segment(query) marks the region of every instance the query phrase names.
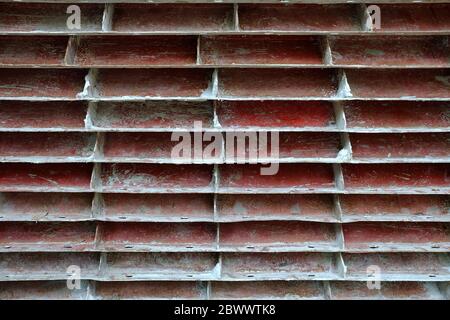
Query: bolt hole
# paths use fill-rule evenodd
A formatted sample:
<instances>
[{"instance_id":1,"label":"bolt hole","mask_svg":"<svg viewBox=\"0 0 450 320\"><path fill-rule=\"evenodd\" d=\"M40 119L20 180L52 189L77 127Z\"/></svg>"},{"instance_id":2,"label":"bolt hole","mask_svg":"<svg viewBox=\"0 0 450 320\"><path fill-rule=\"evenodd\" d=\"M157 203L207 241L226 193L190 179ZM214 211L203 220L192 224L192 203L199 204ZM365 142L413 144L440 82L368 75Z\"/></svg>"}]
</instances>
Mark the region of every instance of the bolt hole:
<instances>
[{"instance_id":1,"label":"bolt hole","mask_svg":"<svg viewBox=\"0 0 450 320\"><path fill-rule=\"evenodd\" d=\"M63 219L67 218L64 216L59 216L58 218Z\"/></svg>"},{"instance_id":2,"label":"bolt hole","mask_svg":"<svg viewBox=\"0 0 450 320\"><path fill-rule=\"evenodd\" d=\"M181 217L181 220L186 220L190 218L187 217Z\"/></svg>"},{"instance_id":3,"label":"bolt hole","mask_svg":"<svg viewBox=\"0 0 450 320\"><path fill-rule=\"evenodd\" d=\"M379 246L375 245L369 246L370 249L375 249L379 248Z\"/></svg>"},{"instance_id":4,"label":"bolt hole","mask_svg":"<svg viewBox=\"0 0 450 320\"><path fill-rule=\"evenodd\" d=\"M431 278L435 278L437 276L433 274L430 274L429 277Z\"/></svg>"},{"instance_id":5,"label":"bolt hole","mask_svg":"<svg viewBox=\"0 0 450 320\"><path fill-rule=\"evenodd\" d=\"M255 249L255 247L253 246L246 246L246 248L251 249Z\"/></svg>"},{"instance_id":6,"label":"bolt hole","mask_svg":"<svg viewBox=\"0 0 450 320\"><path fill-rule=\"evenodd\" d=\"M194 276L192 275L187 275L187 277L192 278Z\"/></svg>"},{"instance_id":7,"label":"bolt hole","mask_svg":"<svg viewBox=\"0 0 450 320\"><path fill-rule=\"evenodd\" d=\"M66 248L70 248L69 249L73 247L70 245L65 245L62 247Z\"/></svg>"},{"instance_id":8,"label":"bolt hole","mask_svg":"<svg viewBox=\"0 0 450 320\"><path fill-rule=\"evenodd\" d=\"M125 248L130 249L134 247L131 245L125 245Z\"/></svg>"},{"instance_id":9,"label":"bolt hole","mask_svg":"<svg viewBox=\"0 0 450 320\"><path fill-rule=\"evenodd\" d=\"M5 246L4 247L4 248L9 249L12 247L8 245L7 245Z\"/></svg>"},{"instance_id":10,"label":"bolt hole","mask_svg":"<svg viewBox=\"0 0 450 320\"><path fill-rule=\"evenodd\" d=\"M307 245L309 246L307 247L312 249L316 247L312 245Z\"/></svg>"},{"instance_id":11,"label":"bolt hole","mask_svg":"<svg viewBox=\"0 0 450 320\"><path fill-rule=\"evenodd\" d=\"M313 274L308 274L308 277L315 277L315 275Z\"/></svg>"},{"instance_id":12,"label":"bolt hole","mask_svg":"<svg viewBox=\"0 0 450 320\"><path fill-rule=\"evenodd\" d=\"M430 247L434 249L438 249L441 247L438 245L434 245Z\"/></svg>"},{"instance_id":13,"label":"bolt hole","mask_svg":"<svg viewBox=\"0 0 450 320\"><path fill-rule=\"evenodd\" d=\"M254 275L247 275L248 278L254 278Z\"/></svg>"},{"instance_id":14,"label":"bolt hole","mask_svg":"<svg viewBox=\"0 0 450 320\"><path fill-rule=\"evenodd\" d=\"M195 247L191 246L186 246L187 249L193 249Z\"/></svg>"},{"instance_id":15,"label":"bolt hole","mask_svg":"<svg viewBox=\"0 0 450 320\"><path fill-rule=\"evenodd\" d=\"M132 278L134 276L132 275L126 275L127 278Z\"/></svg>"}]
</instances>

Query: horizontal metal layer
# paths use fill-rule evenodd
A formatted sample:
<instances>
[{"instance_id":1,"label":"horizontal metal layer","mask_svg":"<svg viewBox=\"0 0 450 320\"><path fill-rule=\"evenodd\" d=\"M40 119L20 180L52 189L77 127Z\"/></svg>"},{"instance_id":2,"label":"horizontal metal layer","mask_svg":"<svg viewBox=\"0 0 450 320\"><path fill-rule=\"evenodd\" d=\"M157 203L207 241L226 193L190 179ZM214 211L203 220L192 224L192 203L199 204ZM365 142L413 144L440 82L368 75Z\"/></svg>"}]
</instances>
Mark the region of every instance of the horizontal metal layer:
<instances>
[{"instance_id":1,"label":"horizontal metal layer","mask_svg":"<svg viewBox=\"0 0 450 320\"><path fill-rule=\"evenodd\" d=\"M0 3L1 15L0 34L99 34L106 33L129 34L142 34L155 33L159 34L182 33L186 34L213 33L281 33L318 34L323 33L346 34L370 33L374 34L405 33L448 33L449 26L448 3L437 3L431 4L423 3L412 6L405 4L378 4L385 17L379 30L370 17L368 5L362 4L324 4L320 5L302 4L226 4L222 3L210 4L188 4L184 3L172 4L168 3L160 4L78 4L85 18L78 29L66 23L68 4L46 3ZM35 19L25 19L31 13ZM410 20L411 15L416 19Z\"/></svg>"},{"instance_id":2,"label":"horizontal metal layer","mask_svg":"<svg viewBox=\"0 0 450 320\"><path fill-rule=\"evenodd\" d=\"M448 195L370 195L366 194L344 195L321 194L151 194L49 193L32 193L9 192L0 194L0 221L102 221L125 222L229 222L252 221L297 221L330 222L386 221L425 222L450 222L450 199Z\"/></svg>"},{"instance_id":3,"label":"horizontal metal layer","mask_svg":"<svg viewBox=\"0 0 450 320\"><path fill-rule=\"evenodd\" d=\"M289 193L306 194L310 193L365 194L449 194L448 172L450 166L446 163L424 164L409 163L381 164L324 164L320 163L254 164L238 164L216 165L186 164L180 165L172 164L86 163L56 163L52 164L0 163L0 192L92 192L115 193L220 193L228 194L253 193ZM260 175L266 170L276 170L272 174Z\"/></svg>"},{"instance_id":4,"label":"horizontal metal layer","mask_svg":"<svg viewBox=\"0 0 450 320\"><path fill-rule=\"evenodd\" d=\"M240 134L216 132L212 134L194 133L175 134L170 132L158 133L136 133L112 132L103 134L70 132L55 133L31 132L13 132L3 133L0 137L0 162L39 163L89 162L120 163L146 163L179 164L201 163L205 164L246 163L262 163L266 162L289 163L450 163L450 133L401 133L353 134L343 136L338 133L312 132L282 132L275 135L272 131L264 135L255 131ZM267 139L267 152L263 151L257 140ZM200 142L201 148L197 146Z\"/></svg>"},{"instance_id":5,"label":"horizontal metal layer","mask_svg":"<svg viewBox=\"0 0 450 320\"><path fill-rule=\"evenodd\" d=\"M254 67L269 68L289 67L360 68L441 68L450 67L449 57L448 36L398 36L392 37L332 36L328 37L314 36L236 36L81 36L77 37L59 36L1 36L0 41L5 43L0 50L0 67L91 68L206 68L210 67L225 68L242 68Z\"/></svg>"},{"instance_id":6,"label":"horizontal metal layer","mask_svg":"<svg viewBox=\"0 0 450 320\"><path fill-rule=\"evenodd\" d=\"M0 227L0 252L76 252L87 251L112 252L294 252L449 252L450 240L449 224L430 222L425 223L399 222L361 222L342 224L290 221L261 221L217 224L211 223L159 223L71 222L60 223L52 222L1 222Z\"/></svg>"},{"instance_id":7,"label":"horizontal metal layer","mask_svg":"<svg viewBox=\"0 0 450 320\"><path fill-rule=\"evenodd\" d=\"M347 101L333 104L329 102L321 101L206 101L199 102L175 101L154 101L132 102L126 101L89 103L84 101L72 102L62 101L40 102L10 101L0 100L0 132L70 132L74 131L99 132L192 132L203 130L209 132L275 131L286 132L329 132L374 133L450 132L450 103L431 101ZM196 122L201 124L201 128L195 126Z\"/></svg>"},{"instance_id":8,"label":"horizontal metal layer","mask_svg":"<svg viewBox=\"0 0 450 320\"><path fill-rule=\"evenodd\" d=\"M356 254L324 253L303 253L294 252L290 253L102 253L0 253L0 281L65 280L70 276L70 266L79 266L81 280L113 281L206 281L210 280L231 281L315 280L374 281L374 277L379 281L450 281L450 258L448 253L379 253Z\"/></svg>"},{"instance_id":9,"label":"horizontal metal layer","mask_svg":"<svg viewBox=\"0 0 450 320\"><path fill-rule=\"evenodd\" d=\"M76 100L97 101L186 100L312 100L326 101L367 100L425 100L446 101L450 100L449 69L354 69L340 70L320 68L285 68L193 69L189 68L137 69L93 69L89 71L82 69L44 69L2 68L0 72L0 100L52 101L72 101Z\"/></svg>"},{"instance_id":10,"label":"horizontal metal layer","mask_svg":"<svg viewBox=\"0 0 450 320\"><path fill-rule=\"evenodd\" d=\"M79 290L68 290L66 281L36 281L22 282L2 282L0 288L0 299L55 299L59 300L68 299L160 299L286 299L292 300L297 299L320 300L329 299L335 300L344 299L421 299L444 300L449 298L449 283L439 284L432 282L382 282L379 288L368 286L366 282L312 281L266 281L244 282L179 282L175 281L165 282L158 281L142 282L105 282L83 281Z\"/></svg>"}]
</instances>

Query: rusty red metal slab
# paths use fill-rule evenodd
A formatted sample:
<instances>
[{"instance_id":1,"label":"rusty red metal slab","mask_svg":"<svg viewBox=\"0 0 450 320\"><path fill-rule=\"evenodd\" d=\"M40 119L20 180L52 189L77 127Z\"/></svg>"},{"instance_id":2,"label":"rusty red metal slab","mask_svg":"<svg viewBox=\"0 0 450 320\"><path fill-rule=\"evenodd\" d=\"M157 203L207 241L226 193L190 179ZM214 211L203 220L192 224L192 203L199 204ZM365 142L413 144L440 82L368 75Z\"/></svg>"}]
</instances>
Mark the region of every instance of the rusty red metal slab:
<instances>
[{"instance_id":1,"label":"rusty red metal slab","mask_svg":"<svg viewBox=\"0 0 450 320\"><path fill-rule=\"evenodd\" d=\"M334 5L296 4L285 4L281 5L269 4L239 4L239 21L241 29L247 31L325 31L329 32L348 31L359 31L361 27L356 6L350 5L342 5L338 4Z\"/></svg>"},{"instance_id":2,"label":"rusty red metal slab","mask_svg":"<svg viewBox=\"0 0 450 320\"><path fill-rule=\"evenodd\" d=\"M142 299L146 300L155 299L207 299L207 287L205 283L189 281L184 282L172 281L148 281L146 282L97 282L95 287L96 291L95 294L97 299L119 300L128 299Z\"/></svg>"},{"instance_id":3,"label":"rusty red metal slab","mask_svg":"<svg viewBox=\"0 0 450 320\"><path fill-rule=\"evenodd\" d=\"M345 247L347 251L364 252L372 251L405 252L435 251L442 252L448 252L450 245L450 232L449 225L444 223L435 223L387 222L382 223L368 222L361 222L359 223L344 224L343 228Z\"/></svg>"},{"instance_id":4,"label":"rusty red metal slab","mask_svg":"<svg viewBox=\"0 0 450 320\"><path fill-rule=\"evenodd\" d=\"M242 282L211 282L211 298L214 299L283 299L302 299L321 300L325 299L325 292L323 283L316 281L264 281Z\"/></svg>"},{"instance_id":5,"label":"rusty red metal slab","mask_svg":"<svg viewBox=\"0 0 450 320\"><path fill-rule=\"evenodd\" d=\"M113 30L119 32L160 32L165 31L185 33L212 31L224 31L231 30L233 23L233 4L175 4L171 3L161 4L122 4L115 5L114 16Z\"/></svg>"},{"instance_id":6,"label":"rusty red metal slab","mask_svg":"<svg viewBox=\"0 0 450 320\"><path fill-rule=\"evenodd\" d=\"M213 37L201 37L200 48L200 63L208 65L310 65L322 65L322 56L320 46L320 40L316 37L310 37L288 36L284 37L276 36L219 36Z\"/></svg>"},{"instance_id":7,"label":"rusty red metal slab","mask_svg":"<svg viewBox=\"0 0 450 320\"><path fill-rule=\"evenodd\" d=\"M212 75L212 71L208 69L202 69L198 70L192 69L100 69L97 77L96 94L100 97L133 97L198 97L207 92Z\"/></svg>"},{"instance_id":8,"label":"rusty red metal slab","mask_svg":"<svg viewBox=\"0 0 450 320\"><path fill-rule=\"evenodd\" d=\"M383 16L383 21L380 29L375 29L374 32L383 32L387 31L394 32L423 31L447 31L450 27L450 6L448 3L436 4L425 4L410 3L406 4L379 4L380 10Z\"/></svg>"},{"instance_id":9,"label":"rusty red metal slab","mask_svg":"<svg viewBox=\"0 0 450 320\"><path fill-rule=\"evenodd\" d=\"M2 222L0 225L0 251L4 252L13 251L25 252L68 251L85 251L94 249L95 243L96 225L88 222L67 223L41 222L37 223L33 222Z\"/></svg>"},{"instance_id":10,"label":"rusty red metal slab","mask_svg":"<svg viewBox=\"0 0 450 320\"><path fill-rule=\"evenodd\" d=\"M87 220L92 218L92 205L93 195L88 193L35 193L7 192L0 194L0 221L43 221L62 220L72 221Z\"/></svg>"},{"instance_id":11,"label":"rusty red metal slab","mask_svg":"<svg viewBox=\"0 0 450 320\"><path fill-rule=\"evenodd\" d=\"M227 189L264 191L267 193L280 190L284 193L297 190L310 191L315 191L323 189L334 190L334 179L332 166L324 164L279 164L279 171L274 175L260 175L261 165L225 165L220 167L220 188Z\"/></svg>"},{"instance_id":12,"label":"rusty red metal slab","mask_svg":"<svg viewBox=\"0 0 450 320\"><path fill-rule=\"evenodd\" d=\"M440 300L444 298L440 292L436 283L430 282L382 282L380 288L381 289L369 289L366 282L340 281L333 282L330 282L331 292L331 299L340 300L355 299L362 300L372 299L381 300L391 299L400 300L406 299L409 300Z\"/></svg>"},{"instance_id":13,"label":"rusty red metal slab","mask_svg":"<svg viewBox=\"0 0 450 320\"><path fill-rule=\"evenodd\" d=\"M221 69L219 72L219 97L234 97L253 98L258 97L262 98L269 97L281 98L286 97L294 98L315 97L331 97L336 93L337 87L337 79L333 70L327 69Z\"/></svg>"},{"instance_id":14,"label":"rusty red metal slab","mask_svg":"<svg viewBox=\"0 0 450 320\"><path fill-rule=\"evenodd\" d=\"M338 277L337 272L338 272L334 255L330 253L296 253L231 253L222 255L222 277L227 279L256 281L257 280L269 280L284 279L288 280L301 279L311 280L318 279L335 279Z\"/></svg>"},{"instance_id":15,"label":"rusty red metal slab","mask_svg":"<svg viewBox=\"0 0 450 320\"><path fill-rule=\"evenodd\" d=\"M50 162L55 161L62 162L83 160L88 161L93 155L96 139L96 134L76 133L46 133L28 132L26 133L2 133L0 136L0 160L38 162L42 162L46 161Z\"/></svg>"},{"instance_id":16,"label":"rusty red metal slab","mask_svg":"<svg viewBox=\"0 0 450 320\"><path fill-rule=\"evenodd\" d=\"M96 113L93 117L93 123L95 127L100 129L138 131L159 130L166 129L175 131L180 129L191 130L194 128L194 121L198 121L202 123L203 128L211 128L213 125L214 112L211 103L205 102L162 101L148 101L144 102L99 102Z\"/></svg>"},{"instance_id":17,"label":"rusty red metal slab","mask_svg":"<svg viewBox=\"0 0 450 320\"><path fill-rule=\"evenodd\" d=\"M136 223L130 222L125 224L109 222L101 224L100 249L107 251L146 251L151 250L172 252L173 251L210 251L214 249L216 245L216 238L217 234L215 225L208 223Z\"/></svg>"},{"instance_id":18,"label":"rusty red metal slab","mask_svg":"<svg viewBox=\"0 0 450 320\"><path fill-rule=\"evenodd\" d=\"M134 193L163 192L172 192L176 193L183 192L208 192L212 191L213 171L213 167L209 165L166 165L144 164L121 164L115 163L113 164L103 164L100 179L102 190L106 192L129 192Z\"/></svg>"},{"instance_id":19,"label":"rusty red metal slab","mask_svg":"<svg viewBox=\"0 0 450 320\"><path fill-rule=\"evenodd\" d=\"M0 97L12 98L17 97L63 98L70 99L75 99L77 94L83 91L84 83L84 78L86 71L81 69L77 70L63 69L59 70L53 69L7 69L0 69Z\"/></svg>"},{"instance_id":20,"label":"rusty red metal slab","mask_svg":"<svg viewBox=\"0 0 450 320\"><path fill-rule=\"evenodd\" d=\"M450 74L448 69L439 69L435 70L431 69L399 69L375 69L377 70L368 69L358 70L352 69L346 71L347 78L351 89L352 95L356 97L367 98L428 98L450 98L450 85L449 78Z\"/></svg>"},{"instance_id":21,"label":"rusty red metal slab","mask_svg":"<svg viewBox=\"0 0 450 320\"><path fill-rule=\"evenodd\" d=\"M384 67L390 66L411 67L450 67L449 57L450 53L445 44L446 38L437 36L433 37L429 37L425 36L417 37L396 36L392 37L347 37L339 36L330 39L332 62L337 65L354 66L361 66Z\"/></svg>"},{"instance_id":22,"label":"rusty red metal slab","mask_svg":"<svg viewBox=\"0 0 450 320\"><path fill-rule=\"evenodd\" d=\"M76 192L89 191L92 171L92 164L75 164L71 163L57 164L46 164L2 163L0 166L0 191L27 191L56 192L61 191L70 192L68 191Z\"/></svg>"},{"instance_id":23,"label":"rusty red metal slab","mask_svg":"<svg viewBox=\"0 0 450 320\"><path fill-rule=\"evenodd\" d=\"M220 246L221 250L232 251L276 251L280 252L287 251L321 251L326 252L339 250L339 245L335 228L333 224L329 224L308 222L277 222L274 221L270 222L245 222L220 224Z\"/></svg>"},{"instance_id":24,"label":"rusty red metal slab","mask_svg":"<svg viewBox=\"0 0 450 320\"><path fill-rule=\"evenodd\" d=\"M343 174L346 190L378 190L389 191L389 190L413 192L415 190L423 190L425 189L430 191L442 189L443 191L448 190L450 179L449 173L450 167L448 164L371 164L357 165L343 164Z\"/></svg>"},{"instance_id":25,"label":"rusty red metal slab","mask_svg":"<svg viewBox=\"0 0 450 320\"><path fill-rule=\"evenodd\" d=\"M295 220L312 221L333 222L337 219L335 215L332 195L322 194L300 195L271 194L267 195L261 194L257 195L251 194L246 195L242 194L236 194L234 195L218 195L217 200L217 206L218 216L221 221L233 221L266 220L270 221L277 220Z\"/></svg>"},{"instance_id":26,"label":"rusty red metal slab","mask_svg":"<svg viewBox=\"0 0 450 320\"><path fill-rule=\"evenodd\" d=\"M17 65L36 66L34 65L57 66L62 66L64 63L64 59L69 37L47 36L48 37L40 36L36 37L22 36L0 36L0 42L2 45L0 48L0 66Z\"/></svg>"},{"instance_id":27,"label":"rusty red metal slab","mask_svg":"<svg viewBox=\"0 0 450 320\"><path fill-rule=\"evenodd\" d=\"M217 106L217 114L220 123L223 129L256 128L278 128L276 129L288 128L294 130L301 128L312 130L331 130L335 128L335 118L332 105L326 102L312 101L220 101Z\"/></svg>"},{"instance_id":28,"label":"rusty red metal slab","mask_svg":"<svg viewBox=\"0 0 450 320\"><path fill-rule=\"evenodd\" d=\"M114 281L121 280L125 281L136 280L161 280L165 279L170 280L192 280L197 278L208 279L212 279L216 277L215 275L218 261L218 255L213 253L149 253L111 253L107 254L105 270L104 268L102 276Z\"/></svg>"},{"instance_id":29,"label":"rusty red metal slab","mask_svg":"<svg viewBox=\"0 0 450 320\"><path fill-rule=\"evenodd\" d=\"M450 160L450 134L446 133L417 133L395 134L350 134L350 139L352 146L353 155L354 159L362 160L379 159L391 160L396 159L400 162L405 162L412 158L420 158L426 160L441 159Z\"/></svg>"},{"instance_id":30,"label":"rusty red metal slab","mask_svg":"<svg viewBox=\"0 0 450 320\"><path fill-rule=\"evenodd\" d=\"M344 110L348 129L353 130L365 131L376 130L387 130L391 131L400 130L407 130L426 131L448 129L450 126L450 104L447 102L438 102L430 101L426 102L420 101L386 101L347 101L344 106Z\"/></svg>"},{"instance_id":31,"label":"rusty red metal slab","mask_svg":"<svg viewBox=\"0 0 450 320\"><path fill-rule=\"evenodd\" d=\"M128 220L137 221L212 221L214 212L214 202L213 195L207 194L116 194L102 194L102 204L101 213L103 218L107 220L124 221Z\"/></svg>"},{"instance_id":32,"label":"rusty red metal slab","mask_svg":"<svg viewBox=\"0 0 450 320\"><path fill-rule=\"evenodd\" d=\"M450 221L450 197L445 195L358 195L339 195L342 212L342 219L345 221L368 221L372 220L381 221Z\"/></svg>"},{"instance_id":33,"label":"rusty red metal slab","mask_svg":"<svg viewBox=\"0 0 450 320\"><path fill-rule=\"evenodd\" d=\"M67 281L13 281L9 282L3 282L0 287L0 299L5 300L34 300L38 299L47 300L80 300L87 299L88 297L87 289L88 283L83 281L80 283L81 287L80 290L69 290L67 287Z\"/></svg>"},{"instance_id":34,"label":"rusty red metal slab","mask_svg":"<svg viewBox=\"0 0 450 320\"><path fill-rule=\"evenodd\" d=\"M96 278L99 269L100 261L100 253L75 253L71 252L61 253L45 253L41 252L25 253L20 253L4 253L0 254L0 278L5 281L20 280L66 280L71 273L71 267L76 266L80 268L82 279Z\"/></svg>"},{"instance_id":35,"label":"rusty red metal slab","mask_svg":"<svg viewBox=\"0 0 450 320\"><path fill-rule=\"evenodd\" d=\"M371 269L375 266L379 268L380 274L378 278L381 280L395 281L410 278L409 279L430 281L435 280L447 280L450 278L449 257L448 253L394 253L348 254L344 253L343 258L347 269L346 278L360 280L365 279L370 281Z\"/></svg>"},{"instance_id":36,"label":"rusty red metal slab","mask_svg":"<svg viewBox=\"0 0 450 320\"><path fill-rule=\"evenodd\" d=\"M185 37L181 36L166 36L163 38L154 36L150 37L146 36L138 36L132 37L128 36L106 37L95 36L97 37L81 37L76 52L74 60L74 64L84 66L112 66L110 67L124 66L143 67L151 65L195 65L196 61L197 43L196 37L190 36Z\"/></svg>"},{"instance_id":37,"label":"rusty red metal slab","mask_svg":"<svg viewBox=\"0 0 450 320\"><path fill-rule=\"evenodd\" d=\"M180 143L181 138L176 136L169 132L147 133L107 133L105 136L103 149L104 149L103 159L107 161L122 161L145 162L156 162L171 163L177 160L173 155L174 148ZM176 155L184 158L177 161L191 162L191 157L195 157L200 161L221 161L221 150L213 150L210 152L206 152L208 146L211 142L205 141L201 141L201 154L198 158L194 147L195 139L200 139L196 137L192 132L187 135L192 143L190 145L190 155L183 152ZM222 137L219 133L218 144L222 144Z\"/></svg>"},{"instance_id":38,"label":"rusty red metal slab","mask_svg":"<svg viewBox=\"0 0 450 320\"><path fill-rule=\"evenodd\" d=\"M69 5L65 4L49 3L0 3L0 32L80 32L101 31L102 27L102 18L104 9L104 5L100 4L78 4L82 13L80 26L79 30L72 30L67 27L67 20L70 15L66 13Z\"/></svg>"},{"instance_id":39,"label":"rusty red metal slab","mask_svg":"<svg viewBox=\"0 0 450 320\"><path fill-rule=\"evenodd\" d=\"M52 131L73 130L82 130L85 126L84 120L87 113L87 104L83 102L59 102L49 101L45 102L15 101L0 101L0 130L4 131L6 130L17 131L21 130L25 131L38 130Z\"/></svg>"}]
</instances>

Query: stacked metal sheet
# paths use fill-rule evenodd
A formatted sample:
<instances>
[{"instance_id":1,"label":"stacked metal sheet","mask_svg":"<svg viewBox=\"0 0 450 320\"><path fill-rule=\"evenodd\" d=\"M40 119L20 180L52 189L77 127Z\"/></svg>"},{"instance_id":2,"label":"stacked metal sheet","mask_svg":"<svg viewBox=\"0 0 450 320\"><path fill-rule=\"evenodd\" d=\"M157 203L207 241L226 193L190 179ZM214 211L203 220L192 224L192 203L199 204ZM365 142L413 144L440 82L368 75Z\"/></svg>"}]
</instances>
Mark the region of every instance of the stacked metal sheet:
<instances>
[{"instance_id":1,"label":"stacked metal sheet","mask_svg":"<svg viewBox=\"0 0 450 320\"><path fill-rule=\"evenodd\" d=\"M427 0L420 3L336 3L332 1L268 3L148 3L144 1L93 3L73 0L67 3L25 1L0 4L0 299L153 299L157 298L214 299L448 299L450 294L450 4ZM227 133L279 133L279 170L273 175L261 175L262 161L234 161L223 151L210 158L173 161L173 132L195 137L198 122L204 132L225 137Z\"/></svg>"}]
</instances>

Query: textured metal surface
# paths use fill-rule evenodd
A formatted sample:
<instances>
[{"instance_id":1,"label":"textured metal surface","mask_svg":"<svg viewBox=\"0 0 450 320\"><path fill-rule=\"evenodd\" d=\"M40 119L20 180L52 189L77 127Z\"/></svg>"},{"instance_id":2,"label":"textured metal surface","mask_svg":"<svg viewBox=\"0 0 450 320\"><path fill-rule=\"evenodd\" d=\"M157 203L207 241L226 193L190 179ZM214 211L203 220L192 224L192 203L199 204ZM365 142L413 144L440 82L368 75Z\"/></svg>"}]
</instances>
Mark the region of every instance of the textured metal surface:
<instances>
[{"instance_id":1,"label":"textured metal surface","mask_svg":"<svg viewBox=\"0 0 450 320\"><path fill-rule=\"evenodd\" d=\"M0 299L450 299L450 262L450 5L447 1L397 2L380 1L381 29L373 27L367 1L250 1L146 3L142 1L74 1L0 1ZM217 136L223 146L227 133L279 131L279 171L274 175L260 175L261 163L236 162L222 150L204 158L173 161L171 132L186 133L193 140L200 129ZM67 5L78 4L82 13L81 29L67 29ZM72 291L66 284L70 267L79 266L81 287ZM373 281L381 281L379 288L371 288ZM243 153L256 157L248 146Z\"/></svg>"}]
</instances>

